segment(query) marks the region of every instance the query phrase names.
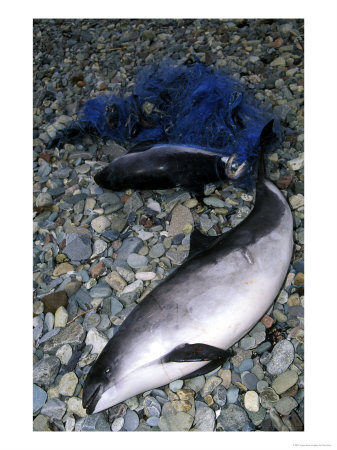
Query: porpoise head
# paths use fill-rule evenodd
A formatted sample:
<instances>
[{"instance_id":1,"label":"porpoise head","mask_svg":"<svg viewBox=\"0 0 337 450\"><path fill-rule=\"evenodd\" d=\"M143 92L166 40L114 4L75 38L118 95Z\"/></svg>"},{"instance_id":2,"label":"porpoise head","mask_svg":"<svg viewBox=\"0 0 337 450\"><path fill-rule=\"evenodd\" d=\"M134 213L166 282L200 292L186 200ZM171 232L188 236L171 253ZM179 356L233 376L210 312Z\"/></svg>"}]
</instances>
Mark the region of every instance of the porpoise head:
<instances>
[{"instance_id":1,"label":"porpoise head","mask_svg":"<svg viewBox=\"0 0 337 450\"><path fill-rule=\"evenodd\" d=\"M87 409L87 413L91 414L95 411L97 404L100 400L105 391L109 390L113 385L115 381L114 372L112 364L108 364L106 358L98 358L98 359L88 374L85 381L84 386L82 401L83 407Z\"/></svg>"}]
</instances>

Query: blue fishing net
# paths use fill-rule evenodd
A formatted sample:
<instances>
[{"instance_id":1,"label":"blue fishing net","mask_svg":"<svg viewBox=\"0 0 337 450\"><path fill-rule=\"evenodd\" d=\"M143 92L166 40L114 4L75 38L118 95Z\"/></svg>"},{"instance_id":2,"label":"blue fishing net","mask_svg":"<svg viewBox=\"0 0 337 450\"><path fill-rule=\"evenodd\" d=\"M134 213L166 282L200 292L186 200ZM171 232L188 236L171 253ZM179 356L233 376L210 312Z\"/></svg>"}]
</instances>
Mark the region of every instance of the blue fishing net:
<instances>
[{"instance_id":1,"label":"blue fishing net","mask_svg":"<svg viewBox=\"0 0 337 450\"><path fill-rule=\"evenodd\" d=\"M88 125L100 136L113 139L119 142L130 142L136 144L144 141L199 146L227 155L237 152L239 162L258 155L262 131L272 118L270 114L260 106L246 93L243 85L231 78L221 70L209 67L197 61L188 65L175 65L170 61L159 64L153 64L142 69L136 76L133 91L124 97L112 95L103 95L87 101L78 116L79 124ZM274 138L279 134L275 131Z\"/></svg>"}]
</instances>

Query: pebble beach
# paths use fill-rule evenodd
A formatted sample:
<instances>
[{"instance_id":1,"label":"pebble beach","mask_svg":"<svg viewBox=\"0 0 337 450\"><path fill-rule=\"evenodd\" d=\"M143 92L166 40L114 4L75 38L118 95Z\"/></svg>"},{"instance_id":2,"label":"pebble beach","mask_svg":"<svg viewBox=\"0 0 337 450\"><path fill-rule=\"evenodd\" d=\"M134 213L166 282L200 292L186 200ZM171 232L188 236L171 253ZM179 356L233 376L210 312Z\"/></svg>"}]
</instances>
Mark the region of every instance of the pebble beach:
<instances>
[{"instance_id":1,"label":"pebble beach","mask_svg":"<svg viewBox=\"0 0 337 450\"><path fill-rule=\"evenodd\" d=\"M304 20L238 19L168 19L162 20L124 19L40 19L34 20L33 39L33 336L33 431L304 431L304 47ZM179 267L188 256L191 231L196 228L210 236L220 235L234 228L249 215L254 205L255 193L227 183L205 186L202 201L183 189L114 192L100 188L92 177L105 165L128 150L127 146L86 136L78 143L67 142L57 147L47 148L48 143L74 119L86 100L107 93L119 95L126 90L131 91L139 67L168 58L180 64L194 55L207 65L223 69L242 82L256 99L278 117L283 128L283 140L266 158L267 177L277 185L287 199L294 217L294 252L286 279L273 305L247 335L232 347L233 355L225 364L208 374L184 380L179 380L133 397L101 413L87 415L82 406L83 382L94 361L127 316L153 288Z\"/></svg>"}]
</instances>

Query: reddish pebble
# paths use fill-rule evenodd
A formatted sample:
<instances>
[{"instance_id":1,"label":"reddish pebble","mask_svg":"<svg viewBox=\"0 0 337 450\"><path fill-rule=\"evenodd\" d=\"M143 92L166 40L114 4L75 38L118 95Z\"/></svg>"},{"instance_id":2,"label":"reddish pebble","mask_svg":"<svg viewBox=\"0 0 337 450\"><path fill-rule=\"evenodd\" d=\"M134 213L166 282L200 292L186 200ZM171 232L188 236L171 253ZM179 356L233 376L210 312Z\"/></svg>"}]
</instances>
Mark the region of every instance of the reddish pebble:
<instances>
[{"instance_id":1,"label":"reddish pebble","mask_svg":"<svg viewBox=\"0 0 337 450\"><path fill-rule=\"evenodd\" d=\"M123 194L120 199L123 203L127 202L127 201L130 197L129 195L125 194Z\"/></svg>"},{"instance_id":2,"label":"reddish pebble","mask_svg":"<svg viewBox=\"0 0 337 450\"><path fill-rule=\"evenodd\" d=\"M272 42L270 46L273 48L280 48L278 47L282 46L283 42L284 42L282 38L279 38L277 39L273 42Z\"/></svg>"},{"instance_id":3,"label":"reddish pebble","mask_svg":"<svg viewBox=\"0 0 337 450\"><path fill-rule=\"evenodd\" d=\"M57 226L61 226L64 225L65 221L65 219L60 217L58 217L55 222L56 227Z\"/></svg>"},{"instance_id":4,"label":"reddish pebble","mask_svg":"<svg viewBox=\"0 0 337 450\"><path fill-rule=\"evenodd\" d=\"M144 227L147 228L151 228L153 226L153 222L149 219L148 218L144 224Z\"/></svg>"},{"instance_id":5,"label":"reddish pebble","mask_svg":"<svg viewBox=\"0 0 337 450\"><path fill-rule=\"evenodd\" d=\"M67 307L68 303L68 297L65 291L58 291L47 295L42 298L42 302L44 303L44 313L50 312L55 313L57 309L61 306Z\"/></svg>"},{"instance_id":6,"label":"reddish pebble","mask_svg":"<svg viewBox=\"0 0 337 450\"><path fill-rule=\"evenodd\" d=\"M264 325L266 328L270 328L272 325L274 321L273 318L268 315L265 315L261 320L261 321Z\"/></svg>"},{"instance_id":7,"label":"reddish pebble","mask_svg":"<svg viewBox=\"0 0 337 450\"><path fill-rule=\"evenodd\" d=\"M63 250L66 246L66 239L64 239L59 245L60 249Z\"/></svg>"},{"instance_id":8,"label":"reddish pebble","mask_svg":"<svg viewBox=\"0 0 337 450\"><path fill-rule=\"evenodd\" d=\"M291 175L284 175L280 177L276 184L277 184L278 188L281 189L285 189L289 186L293 179L293 176Z\"/></svg>"},{"instance_id":9,"label":"reddish pebble","mask_svg":"<svg viewBox=\"0 0 337 450\"><path fill-rule=\"evenodd\" d=\"M105 271L106 270L103 261L99 261L90 271L91 275L93 278L96 278L102 275Z\"/></svg>"},{"instance_id":10,"label":"reddish pebble","mask_svg":"<svg viewBox=\"0 0 337 450\"><path fill-rule=\"evenodd\" d=\"M38 156L43 159L47 162L51 162L50 161L52 157L53 156L45 152L42 153Z\"/></svg>"},{"instance_id":11,"label":"reddish pebble","mask_svg":"<svg viewBox=\"0 0 337 450\"><path fill-rule=\"evenodd\" d=\"M82 80L78 81L77 84L76 82L77 86L82 87L86 86L88 84L84 81L80 81Z\"/></svg>"},{"instance_id":12,"label":"reddish pebble","mask_svg":"<svg viewBox=\"0 0 337 450\"><path fill-rule=\"evenodd\" d=\"M103 90L107 89L107 86L104 82L99 85L99 90Z\"/></svg>"},{"instance_id":13,"label":"reddish pebble","mask_svg":"<svg viewBox=\"0 0 337 450\"><path fill-rule=\"evenodd\" d=\"M48 233L49 234L46 234L44 241L44 245L49 244L47 243L53 242L53 237L52 235Z\"/></svg>"}]
</instances>

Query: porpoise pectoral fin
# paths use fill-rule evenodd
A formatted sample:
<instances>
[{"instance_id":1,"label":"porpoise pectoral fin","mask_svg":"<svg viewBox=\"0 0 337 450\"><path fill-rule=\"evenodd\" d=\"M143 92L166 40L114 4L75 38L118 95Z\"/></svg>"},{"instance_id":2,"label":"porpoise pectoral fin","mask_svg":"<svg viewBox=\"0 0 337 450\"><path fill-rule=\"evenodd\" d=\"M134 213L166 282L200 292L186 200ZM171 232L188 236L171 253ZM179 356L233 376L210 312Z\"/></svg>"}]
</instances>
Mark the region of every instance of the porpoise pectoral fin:
<instances>
[{"instance_id":1,"label":"porpoise pectoral fin","mask_svg":"<svg viewBox=\"0 0 337 450\"><path fill-rule=\"evenodd\" d=\"M188 258L189 260L197 254L209 248L220 236L207 236L201 233L199 230L195 229L192 233L190 239L190 250Z\"/></svg>"},{"instance_id":2,"label":"porpoise pectoral fin","mask_svg":"<svg viewBox=\"0 0 337 450\"><path fill-rule=\"evenodd\" d=\"M164 363L171 362L185 362L208 361L218 361L229 357L231 353L228 351L216 347L201 343L191 344L186 343L176 347L170 352L162 357L161 361Z\"/></svg>"},{"instance_id":3,"label":"porpoise pectoral fin","mask_svg":"<svg viewBox=\"0 0 337 450\"><path fill-rule=\"evenodd\" d=\"M231 355L230 351L229 353L228 351L228 357L217 360L211 361L202 367L187 375L183 377L180 377L181 380L184 380L192 378L206 374L210 372L223 365Z\"/></svg>"}]
</instances>

